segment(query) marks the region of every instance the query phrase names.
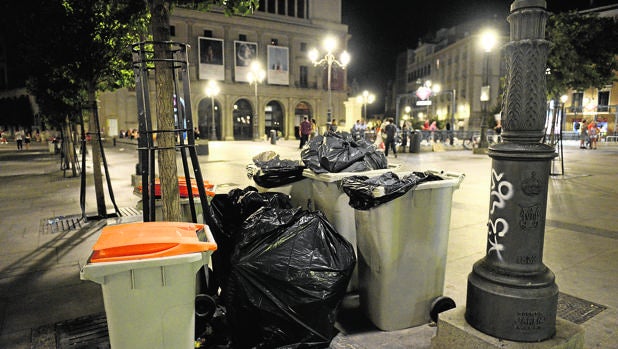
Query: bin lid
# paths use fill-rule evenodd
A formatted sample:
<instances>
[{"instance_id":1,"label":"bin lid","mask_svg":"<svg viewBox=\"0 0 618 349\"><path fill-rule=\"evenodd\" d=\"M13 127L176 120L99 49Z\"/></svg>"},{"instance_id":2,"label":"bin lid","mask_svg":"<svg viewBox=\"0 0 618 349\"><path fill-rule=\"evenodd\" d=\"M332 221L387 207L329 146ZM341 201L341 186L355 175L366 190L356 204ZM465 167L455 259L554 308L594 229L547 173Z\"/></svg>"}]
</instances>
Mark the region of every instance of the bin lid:
<instances>
[{"instance_id":1,"label":"bin lid","mask_svg":"<svg viewBox=\"0 0 618 349\"><path fill-rule=\"evenodd\" d=\"M94 245L92 254L90 258L90 263L120 261L165 257L184 254L216 250L218 245L213 241L200 241L200 237L211 236L203 231L209 228L202 224L179 222L138 222L108 226L102 229L100 237Z\"/></svg>"}]
</instances>

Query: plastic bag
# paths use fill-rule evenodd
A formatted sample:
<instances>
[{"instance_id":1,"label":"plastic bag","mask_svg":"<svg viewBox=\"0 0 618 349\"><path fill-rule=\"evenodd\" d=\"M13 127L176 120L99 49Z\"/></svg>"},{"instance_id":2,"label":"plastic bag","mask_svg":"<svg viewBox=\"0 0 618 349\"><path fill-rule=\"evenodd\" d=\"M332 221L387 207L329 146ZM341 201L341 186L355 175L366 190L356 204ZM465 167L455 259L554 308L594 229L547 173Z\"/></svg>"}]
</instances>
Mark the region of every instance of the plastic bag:
<instances>
[{"instance_id":1,"label":"plastic bag","mask_svg":"<svg viewBox=\"0 0 618 349\"><path fill-rule=\"evenodd\" d=\"M256 188L252 187L248 187L244 189L233 189L227 194L218 194L214 196L209 205L210 213L207 217L207 223L219 248L211 255L213 274L213 281L215 284L207 287L216 289L220 287L222 296L226 291L226 280L231 270L230 261L231 257L240 235L240 230L244 220L262 207L267 207L292 208L289 196L283 193L273 192L258 193Z\"/></svg>"},{"instance_id":2,"label":"plastic bag","mask_svg":"<svg viewBox=\"0 0 618 349\"><path fill-rule=\"evenodd\" d=\"M268 151L259 154L252 159L256 167L247 166L247 173L248 177L253 179L257 185L266 188L274 188L295 182L304 179L302 173L305 168L299 161L284 159L280 159L278 155L272 151Z\"/></svg>"},{"instance_id":3,"label":"plastic bag","mask_svg":"<svg viewBox=\"0 0 618 349\"><path fill-rule=\"evenodd\" d=\"M301 153L301 158L305 165L315 173L338 172L357 172L370 170L383 169L387 168L388 164L385 156L376 150L375 146L363 139L358 140L354 140L350 134L346 132L337 133L333 132L328 132L322 137L317 137L311 140Z\"/></svg>"},{"instance_id":4,"label":"plastic bag","mask_svg":"<svg viewBox=\"0 0 618 349\"><path fill-rule=\"evenodd\" d=\"M320 212L311 212L298 209L284 209L265 207L252 214L243 224L242 235L232 258L232 267L226 304L234 348L326 348L336 333L334 325L337 308L345 294L356 260L352 245L338 233Z\"/></svg>"},{"instance_id":5,"label":"plastic bag","mask_svg":"<svg viewBox=\"0 0 618 349\"><path fill-rule=\"evenodd\" d=\"M393 200L403 195L420 183L427 181L443 180L442 177L429 173L419 172L414 172L401 178L392 172L387 172L379 176L370 178L366 176L352 176L343 178L341 182L341 188L350 197L349 205L354 208L360 210L367 210Z\"/></svg>"}]
</instances>

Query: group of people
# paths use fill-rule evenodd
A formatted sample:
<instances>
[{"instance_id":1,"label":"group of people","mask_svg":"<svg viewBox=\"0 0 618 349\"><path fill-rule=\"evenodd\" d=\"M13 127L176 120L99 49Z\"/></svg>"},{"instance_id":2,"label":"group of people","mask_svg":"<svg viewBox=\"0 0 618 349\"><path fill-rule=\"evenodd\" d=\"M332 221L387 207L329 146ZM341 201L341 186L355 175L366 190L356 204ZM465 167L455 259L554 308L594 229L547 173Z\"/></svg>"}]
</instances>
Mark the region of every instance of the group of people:
<instances>
[{"instance_id":1,"label":"group of people","mask_svg":"<svg viewBox=\"0 0 618 349\"><path fill-rule=\"evenodd\" d=\"M597 149L597 143L600 136L600 129L595 121L588 122L584 119L580 123L575 125L576 130L579 135L580 145L580 149Z\"/></svg>"},{"instance_id":2,"label":"group of people","mask_svg":"<svg viewBox=\"0 0 618 349\"><path fill-rule=\"evenodd\" d=\"M17 150L24 150L22 149L30 150L30 145L33 140L32 134L29 132L20 129L20 130L15 131L14 136L15 142L16 140ZM0 144L8 144L8 139L5 131L0 131ZM38 131L37 132L36 140L40 141L40 137Z\"/></svg>"}]
</instances>

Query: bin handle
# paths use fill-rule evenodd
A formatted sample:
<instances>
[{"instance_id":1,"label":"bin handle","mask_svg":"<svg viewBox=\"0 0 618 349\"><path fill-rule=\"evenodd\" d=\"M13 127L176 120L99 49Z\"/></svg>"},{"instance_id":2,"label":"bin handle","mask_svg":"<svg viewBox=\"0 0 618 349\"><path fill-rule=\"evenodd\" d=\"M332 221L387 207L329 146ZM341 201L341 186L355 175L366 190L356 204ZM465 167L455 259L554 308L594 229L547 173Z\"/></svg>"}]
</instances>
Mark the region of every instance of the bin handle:
<instances>
[{"instance_id":1,"label":"bin handle","mask_svg":"<svg viewBox=\"0 0 618 349\"><path fill-rule=\"evenodd\" d=\"M427 172L432 173L430 174L438 175L446 177L448 177L451 179L456 179L456 187L458 188L463 181L465 177L465 173L460 173L448 171L438 170L428 170Z\"/></svg>"}]
</instances>

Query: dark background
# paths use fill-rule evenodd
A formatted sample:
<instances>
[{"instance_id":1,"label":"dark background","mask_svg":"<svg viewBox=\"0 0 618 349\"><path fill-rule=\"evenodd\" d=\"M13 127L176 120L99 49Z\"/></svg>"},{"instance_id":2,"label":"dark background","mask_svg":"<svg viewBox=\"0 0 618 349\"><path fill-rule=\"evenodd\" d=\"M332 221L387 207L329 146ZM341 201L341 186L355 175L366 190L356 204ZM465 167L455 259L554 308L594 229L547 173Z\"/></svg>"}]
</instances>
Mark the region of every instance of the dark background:
<instances>
[{"instance_id":1,"label":"dark background","mask_svg":"<svg viewBox=\"0 0 618 349\"><path fill-rule=\"evenodd\" d=\"M441 28L447 28L474 19L494 18L505 22L513 1L497 0L450 0L398 1L342 0L342 21L349 26L349 32L351 39L348 44L348 51L352 57L348 68L348 83L356 82L360 90L368 90L376 95L376 102L368 107L368 113L382 113L384 108L384 96L388 80L394 80L396 56L408 49L416 48L419 40ZM578 10L618 3L617 1L587 0L548 0L546 5L549 12L557 12L579 9Z\"/></svg>"}]
</instances>

